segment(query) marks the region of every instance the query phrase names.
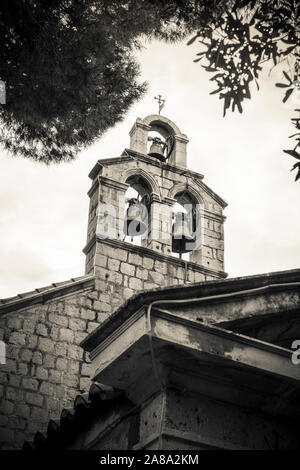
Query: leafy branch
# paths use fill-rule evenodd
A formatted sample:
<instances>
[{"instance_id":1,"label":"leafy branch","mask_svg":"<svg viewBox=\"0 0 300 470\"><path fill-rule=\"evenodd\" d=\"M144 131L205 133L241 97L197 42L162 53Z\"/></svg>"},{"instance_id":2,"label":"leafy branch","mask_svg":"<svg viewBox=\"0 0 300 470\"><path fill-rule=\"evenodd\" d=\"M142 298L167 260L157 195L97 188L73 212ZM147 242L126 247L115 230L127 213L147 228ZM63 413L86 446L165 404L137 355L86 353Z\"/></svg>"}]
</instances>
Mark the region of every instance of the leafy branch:
<instances>
[{"instance_id":1,"label":"leafy branch","mask_svg":"<svg viewBox=\"0 0 300 470\"><path fill-rule=\"evenodd\" d=\"M268 62L272 63L272 69L285 63L289 67L290 76L285 70L283 74L288 83L276 83L277 87L286 89L283 99L284 104L300 87L299 62L299 34L300 30L299 13L299 2L292 0L257 1L253 0L234 1L231 8L213 21L199 28L196 34L188 41L188 46L198 39L201 49L194 62L199 63L208 72L215 74L209 79L216 84L216 89L209 94L218 94L223 101L223 117L229 108L234 112L236 108L242 114L244 101L251 98L250 88L253 82L259 90L258 80L264 63ZM299 138L299 133L290 136L296 139L296 147L292 150L285 150L285 152L294 157L300 159L297 149L300 145ZM300 163L296 163L292 169L298 168L296 180L300 178ZM299 130L299 118L292 118L292 122Z\"/></svg>"}]
</instances>

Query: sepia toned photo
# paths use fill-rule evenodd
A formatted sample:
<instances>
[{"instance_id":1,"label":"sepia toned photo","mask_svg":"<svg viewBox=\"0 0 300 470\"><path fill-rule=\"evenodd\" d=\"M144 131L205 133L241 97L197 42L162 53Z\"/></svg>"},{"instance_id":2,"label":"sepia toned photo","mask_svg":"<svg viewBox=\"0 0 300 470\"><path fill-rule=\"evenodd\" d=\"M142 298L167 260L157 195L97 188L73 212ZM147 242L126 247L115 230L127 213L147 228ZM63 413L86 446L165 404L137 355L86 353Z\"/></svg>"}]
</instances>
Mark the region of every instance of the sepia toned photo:
<instances>
[{"instance_id":1,"label":"sepia toned photo","mask_svg":"<svg viewBox=\"0 0 300 470\"><path fill-rule=\"evenodd\" d=\"M67 451L97 451L97 464L128 466L165 464L200 465L200 451L300 450L300 25L298 0L127 0L48 0L1 0L0 7L0 439L0 452L23 450L23 455Z\"/></svg>"}]
</instances>

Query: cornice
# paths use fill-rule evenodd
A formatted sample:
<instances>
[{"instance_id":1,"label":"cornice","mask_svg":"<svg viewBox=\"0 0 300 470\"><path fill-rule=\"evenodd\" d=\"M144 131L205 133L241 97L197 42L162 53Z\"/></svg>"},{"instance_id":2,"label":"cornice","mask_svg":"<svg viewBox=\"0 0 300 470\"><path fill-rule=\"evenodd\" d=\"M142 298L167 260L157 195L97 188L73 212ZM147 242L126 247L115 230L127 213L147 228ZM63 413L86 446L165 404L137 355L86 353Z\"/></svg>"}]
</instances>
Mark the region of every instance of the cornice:
<instances>
[{"instance_id":1,"label":"cornice","mask_svg":"<svg viewBox=\"0 0 300 470\"><path fill-rule=\"evenodd\" d=\"M128 251L134 253L149 257L155 260L161 261L166 263L175 265L179 267L191 269L196 272L198 272L208 276L212 276L218 278L225 278L228 276L227 272L210 269L191 261L187 261L168 255L162 254L151 249L150 248L133 245L132 244L121 240L109 239L101 239L94 235L88 243L83 249L83 253L87 254L97 242L99 243L108 245L116 248L120 248Z\"/></svg>"},{"instance_id":2,"label":"cornice","mask_svg":"<svg viewBox=\"0 0 300 470\"><path fill-rule=\"evenodd\" d=\"M92 185L88 192L88 196L91 197L100 184L104 186L124 192L128 189L129 185L128 184L117 181L110 178L99 175Z\"/></svg>"}]
</instances>

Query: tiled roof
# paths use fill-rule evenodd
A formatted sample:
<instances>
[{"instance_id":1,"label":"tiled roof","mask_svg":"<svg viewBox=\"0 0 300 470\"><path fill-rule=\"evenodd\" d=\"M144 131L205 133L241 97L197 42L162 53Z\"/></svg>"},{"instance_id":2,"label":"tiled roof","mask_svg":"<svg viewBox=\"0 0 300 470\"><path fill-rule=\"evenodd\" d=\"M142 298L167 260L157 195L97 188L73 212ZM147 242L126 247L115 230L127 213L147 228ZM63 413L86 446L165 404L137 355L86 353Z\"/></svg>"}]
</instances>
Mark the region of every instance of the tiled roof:
<instances>
[{"instance_id":1,"label":"tiled roof","mask_svg":"<svg viewBox=\"0 0 300 470\"><path fill-rule=\"evenodd\" d=\"M40 303L53 297L64 295L68 293L89 287L92 287L95 279L93 275L85 275L62 282L54 283L48 286L43 287L24 293L16 295L16 296L3 299L0 299L0 314L5 313L25 307L30 304Z\"/></svg>"},{"instance_id":2,"label":"tiled roof","mask_svg":"<svg viewBox=\"0 0 300 470\"><path fill-rule=\"evenodd\" d=\"M50 420L48 424L46 436L40 432L37 432L32 442L24 441L23 450L42 450L63 448L72 442L75 437L80 431L85 423L86 423L94 416L96 411L99 413L106 411L109 407L125 398L125 394L121 392L97 383L93 383L90 388L89 392L78 396L74 399L74 405L72 409L62 409L59 420Z\"/></svg>"}]
</instances>

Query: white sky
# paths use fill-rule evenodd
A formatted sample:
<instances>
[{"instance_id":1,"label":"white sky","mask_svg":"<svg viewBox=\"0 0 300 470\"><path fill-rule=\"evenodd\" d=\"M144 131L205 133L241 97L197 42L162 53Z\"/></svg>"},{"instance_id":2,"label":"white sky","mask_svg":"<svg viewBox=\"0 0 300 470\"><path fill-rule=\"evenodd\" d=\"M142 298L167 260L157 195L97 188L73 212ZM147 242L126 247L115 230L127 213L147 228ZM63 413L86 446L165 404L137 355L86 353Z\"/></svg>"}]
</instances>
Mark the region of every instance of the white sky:
<instances>
[{"instance_id":1,"label":"white sky","mask_svg":"<svg viewBox=\"0 0 300 470\"><path fill-rule=\"evenodd\" d=\"M157 112L157 104L152 97L160 92L167 100L162 114L174 121L190 141L188 145L188 167L205 175L204 182L229 203L224 213L227 217L225 224L225 268L230 277L296 268L300 267L300 219L299 215L300 183L294 183L294 174L289 171L295 160L284 154L281 149L292 147L287 136L294 133L289 120L295 107L293 102L282 104L282 90L274 88L274 82L282 81L282 77L273 73L269 79L266 72L259 92L253 91L252 100L247 102L243 114L235 113L222 118L222 103L216 95L208 95L215 87L209 80L210 75L197 64L193 63L198 46L168 45L154 42L138 54L142 67L142 78L150 83L147 95L129 111L124 121L108 131L96 144L80 154L75 162L49 167L0 153L0 299L5 297L84 274L84 256L81 249L85 246L89 198L86 194L90 186L89 172L98 159L118 156L129 143L128 133L137 117L143 117Z\"/></svg>"}]
</instances>

